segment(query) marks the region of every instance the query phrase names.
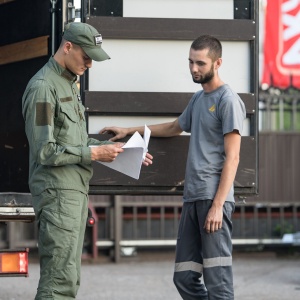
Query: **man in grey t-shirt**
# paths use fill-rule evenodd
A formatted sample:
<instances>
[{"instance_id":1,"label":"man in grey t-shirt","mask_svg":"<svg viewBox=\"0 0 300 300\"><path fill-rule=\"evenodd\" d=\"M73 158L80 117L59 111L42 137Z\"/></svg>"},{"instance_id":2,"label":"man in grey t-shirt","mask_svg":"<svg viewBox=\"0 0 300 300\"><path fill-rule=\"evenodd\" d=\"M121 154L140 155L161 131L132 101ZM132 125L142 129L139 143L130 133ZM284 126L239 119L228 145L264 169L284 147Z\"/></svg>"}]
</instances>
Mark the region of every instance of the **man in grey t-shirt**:
<instances>
[{"instance_id":1,"label":"man in grey t-shirt","mask_svg":"<svg viewBox=\"0 0 300 300\"><path fill-rule=\"evenodd\" d=\"M203 90L195 93L183 113L173 122L154 125L149 126L152 136L163 137L169 137L178 135L185 131L191 133L186 169L183 204L177 242L174 282L182 298L186 300L215 300L219 299L228 300L234 300L232 268L232 244L231 239L232 227L231 216L234 210L233 184L239 162L239 157L243 122L246 116L245 107L239 96L226 84L219 77L218 70L222 63L222 47L220 41L212 36L204 35L196 39L191 46L189 56L189 67L194 82L202 85ZM108 127L102 129L100 133L111 132L115 134L112 141L122 138L137 131L143 134L143 126L130 128Z\"/></svg>"}]
</instances>

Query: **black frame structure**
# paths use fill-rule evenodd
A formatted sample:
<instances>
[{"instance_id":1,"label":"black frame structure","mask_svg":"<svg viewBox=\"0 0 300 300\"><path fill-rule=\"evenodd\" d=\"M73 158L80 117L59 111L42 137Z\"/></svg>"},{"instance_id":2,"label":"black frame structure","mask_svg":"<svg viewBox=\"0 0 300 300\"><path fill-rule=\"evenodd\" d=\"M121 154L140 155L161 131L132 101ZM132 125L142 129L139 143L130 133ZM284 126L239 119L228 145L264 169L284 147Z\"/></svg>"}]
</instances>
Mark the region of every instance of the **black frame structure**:
<instances>
[{"instance_id":1,"label":"black frame structure","mask_svg":"<svg viewBox=\"0 0 300 300\"><path fill-rule=\"evenodd\" d=\"M210 34L216 36L222 41L250 41L250 93L240 94L246 106L247 116L250 120L250 136L242 136L241 157L235 183L235 192L237 196L247 196L257 194L258 188L258 85L258 0L248 1L234 1L234 19L230 20L202 19L142 18L104 16L86 15L88 4L83 1L83 21L97 28L106 39L181 40L191 40L202 34ZM94 164L94 175L90 183L90 194L162 194L174 195L181 194L183 190L185 167L189 137L185 136L181 136L173 138L152 138L149 147L149 152L155 154L155 165L142 169L141 176L138 181L117 173L98 164ZM191 97L191 93L168 93L160 92L156 93L146 92L91 92L83 88L83 97L87 111L87 117L94 115L113 116L179 116ZM82 82L82 87L88 86L88 75ZM107 139L107 136L93 135L93 137L100 139Z\"/></svg>"}]
</instances>

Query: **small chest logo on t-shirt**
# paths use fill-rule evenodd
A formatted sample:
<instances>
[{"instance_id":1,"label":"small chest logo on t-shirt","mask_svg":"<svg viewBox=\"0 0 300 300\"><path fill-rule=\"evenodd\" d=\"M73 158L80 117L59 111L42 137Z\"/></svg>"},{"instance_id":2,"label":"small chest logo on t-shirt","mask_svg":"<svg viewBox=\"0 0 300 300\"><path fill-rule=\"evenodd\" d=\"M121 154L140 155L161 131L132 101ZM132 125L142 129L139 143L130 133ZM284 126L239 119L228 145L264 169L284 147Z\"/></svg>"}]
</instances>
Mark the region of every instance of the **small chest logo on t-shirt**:
<instances>
[{"instance_id":1,"label":"small chest logo on t-shirt","mask_svg":"<svg viewBox=\"0 0 300 300\"><path fill-rule=\"evenodd\" d=\"M215 104L213 105L209 108L210 113L211 112L214 112L216 107L215 108Z\"/></svg>"}]
</instances>

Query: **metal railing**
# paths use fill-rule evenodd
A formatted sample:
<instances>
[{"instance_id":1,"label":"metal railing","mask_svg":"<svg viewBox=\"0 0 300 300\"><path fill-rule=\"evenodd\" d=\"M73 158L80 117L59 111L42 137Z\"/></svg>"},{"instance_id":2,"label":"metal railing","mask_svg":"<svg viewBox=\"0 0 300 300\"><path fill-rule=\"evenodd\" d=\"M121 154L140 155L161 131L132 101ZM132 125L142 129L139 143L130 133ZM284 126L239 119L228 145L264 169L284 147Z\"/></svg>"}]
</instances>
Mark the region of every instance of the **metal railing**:
<instances>
[{"instance_id":1,"label":"metal railing","mask_svg":"<svg viewBox=\"0 0 300 300\"><path fill-rule=\"evenodd\" d=\"M259 127L260 131L300 131L300 90L295 89L291 88L290 89L282 90L275 88L270 88L267 90L261 90L259 93L259 118L260 122Z\"/></svg>"},{"instance_id":2,"label":"metal railing","mask_svg":"<svg viewBox=\"0 0 300 300\"><path fill-rule=\"evenodd\" d=\"M89 204L96 222L94 227L87 228L84 251L90 257L97 258L102 251L109 255L115 262L119 262L122 256L131 255L139 249L164 248L175 248L182 203L180 196L91 196ZM246 203L237 201L235 211L233 215L233 247L246 247L251 246L261 249L267 246L280 246L284 245L282 238L285 233L294 233L300 231L300 203L256 203L252 202ZM5 248L29 247L32 249L37 247L37 227L35 223L10 222L6 225L8 229L6 235L0 226L0 247Z\"/></svg>"},{"instance_id":3,"label":"metal railing","mask_svg":"<svg viewBox=\"0 0 300 300\"><path fill-rule=\"evenodd\" d=\"M95 244L98 249L108 248L113 251L113 257L116 262L120 261L122 254L125 255L135 252L135 248L171 247L175 247L182 203L180 198L172 197L168 200L167 197L156 197L155 201L149 197L145 197L131 196L115 196L110 198L111 204L102 206L101 201L92 202L96 212L98 206L98 224L97 228L102 228L102 234L97 234L98 237ZM298 220L300 216L300 203L283 204L257 203L247 203L237 202L236 206L236 210L233 216L234 231L233 234L233 246L254 246L260 248L267 246L274 246L283 245L282 237L286 233L292 233L300 230L300 223ZM106 231L109 235L104 234L103 227ZM127 252L126 248L133 248ZM103 216L112 216L108 219ZM107 224L109 220L111 224Z\"/></svg>"}]
</instances>

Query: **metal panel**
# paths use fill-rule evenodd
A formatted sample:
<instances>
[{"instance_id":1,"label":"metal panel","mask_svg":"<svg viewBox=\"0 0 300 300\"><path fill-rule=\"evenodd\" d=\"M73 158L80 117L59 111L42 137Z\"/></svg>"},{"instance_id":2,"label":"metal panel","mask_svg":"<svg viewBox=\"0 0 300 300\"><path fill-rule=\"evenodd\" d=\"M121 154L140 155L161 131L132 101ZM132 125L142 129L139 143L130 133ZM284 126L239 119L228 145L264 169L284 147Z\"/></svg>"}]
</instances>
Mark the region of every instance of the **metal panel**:
<instances>
[{"instance_id":1,"label":"metal panel","mask_svg":"<svg viewBox=\"0 0 300 300\"><path fill-rule=\"evenodd\" d=\"M250 19L252 5L252 1L246 0L203 0L199 1L189 0L184 1L178 0L150 0L152 1L144 0L89 0L89 14L92 16L113 16L155 18L176 18L217 19L237 19L246 18Z\"/></svg>"},{"instance_id":2,"label":"metal panel","mask_svg":"<svg viewBox=\"0 0 300 300\"><path fill-rule=\"evenodd\" d=\"M0 193L0 218L2 222L10 221L14 221L31 222L35 219L34 211L32 205L32 198L30 194L24 193Z\"/></svg>"},{"instance_id":3,"label":"metal panel","mask_svg":"<svg viewBox=\"0 0 300 300\"><path fill-rule=\"evenodd\" d=\"M41 36L49 35L50 31L50 20L49 15L50 1L30 0L24 0L20 1L15 1L6 5L1 5L0 14L0 24L1 28L0 35L0 46L5 45L27 40Z\"/></svg>"},{"instance_id":4,"label":"metal panel","mask_svg":"<svg viewBox=\"0 0 300 300\"><path fill-rule=\"evenodd\" d=\"M93 16L113 16L117 17L119 16L123 16L123 0L90 0L90 14Z\"/></svg>"},{"instance_id":5,"label":"metal panel","mask_svg":"<svg viewBox=\"0 0 300 300\"><path fill-rule=\"evenodd\" d=\"M210 19L233 19L233 0L203 0L199 1L195 0L147 0L123 0L123 17L164 18L179 18Z\"/></svg>"},{"instance_id":6,"label":"metal panel","mask_svg":"<svg viewBox=\"0 0 300 300\"><path fill-rule=\"evenodd\" d=\"M179 195L182 194L184 184L185 172L185 166L187 157L189 140L189 136L182 136L170 138L152 138L149 147L149 152L154 154L154 164L150 166L142 168L140 179L138 181L108 168L96 162L93 163L94 175L90 182L90 193L95 194L99 193L104 194L169 194ZM255 159L256 155L255 148L256 144L253 137L242 137L241 162L238 169L235 184L235 191L236 195L242 195L251 193L255 193L256 178ZM104 135L91 135L91 137L104 140L108 137Z\"/></svg>"},{"instance_id":7,"label":"metal panel","mask_svg":"<svg viewBox=\"0 0 300 300\"><path fill-rule=\"evenodd\" d=\"M28 182L29 149L27 139L25 133L25 126L22 114L21 99L27 84L31 77L35 74L37 70L43 66L49 57L43 57L17 63L4 65L0 67L0 80L1 84L0 97L2 100L2 104L0 112L0 155L1 159L0 164L0 192L6 192L10 191L17 192L29 192ZM14 85L12 89L12 81Z\"/></svg>"},{"instance_id":8,"label":"metal panel","mask_svg":"<svg viewBox=\"0 0 300 300\"><path fill-rule=\"evenodd\" d=\"M181 194L183 188L185 168L189 140L189 136L181 136L183 137L163 138L152 138L149 147L149 152L154 154L155 163L148 167L142 167L140 179L138 181L97 163L93 163L94 175L90 182L90 193L94 193L100 190L102 194L109 193L115 194L121 193L130 194L135 193L139 194L148 193L152 193L157 194L156 189L160 193L174 193ZM100 139L105 139L105 136L91 135L93 137ZM162 192L165 188L166 192ZM182 158L179 160L176 158Z\"/></svg>"},{"instance_id":9,"label":"metal panel","mask_svg":"<svg viewBox=\"0 0 300 300\"><path fill-rule=\"evenodd\" d=\"M234 181L235 187L235 195L243 194L243 187L247 188L246 194L250 192L255 192L257 183L256 180L257 173L256 166L256 159L257 155L256 150L256 143L255 138L250 136L251 137L242 137L240 156L240 161L236 176L235 183Z\"/></svg>"},{"instance_id":10,"label":"metal panel","mask_svg":"<svg viewBox=\"0 0 300 300\"><path fill-rule=\"evenodd\" d=\"M92 67L89 71L89 81L88 90L93 91L156 92L194 92L202 88L200 84L195 84L191 78L188 62L189 49L193 40L178 40L130 40L106 39L104 36L103 43L103 47L110 55L112 59L102 62L94 62ZM221 68L219 70L221 78L237 92L241 93L253 92L251 71L251 67L249 59L252 54L251 49L251 42L247 41L223 41L223 60Z\"/></svg>"},{"instance_id":11,"label":"metal panel","mask_svg":"<svg viewBox=\"0 0 300 300\"><path fill-rule=\"evenodd\" d=\"M27 84L30 79L48 59L48 55L37 58L8 64L0 66L0 81L1 85L0 94L1 103L0 118L0 192L28 192L28 160L29 156L27 139L25 133L25 125L21 110L21 99ZM50 15L49 13L50 1L27 0L15 1L1 6L0 13L0 46L9 45L15 43L49 35L50 31ZM1 52L2 58L6 54Z\"/></svg>"},{"instance_id":12,"label":"metal panel","mask_svg":"<svg viewBox=\"0 0 300 300\"><path fill-rule=\"evenodd\" d=\"M234 0L234 18L237 19L250 19L251 17L252 12L253 8L253 1L249 0Z\"/></svg>"}]
</instances>

